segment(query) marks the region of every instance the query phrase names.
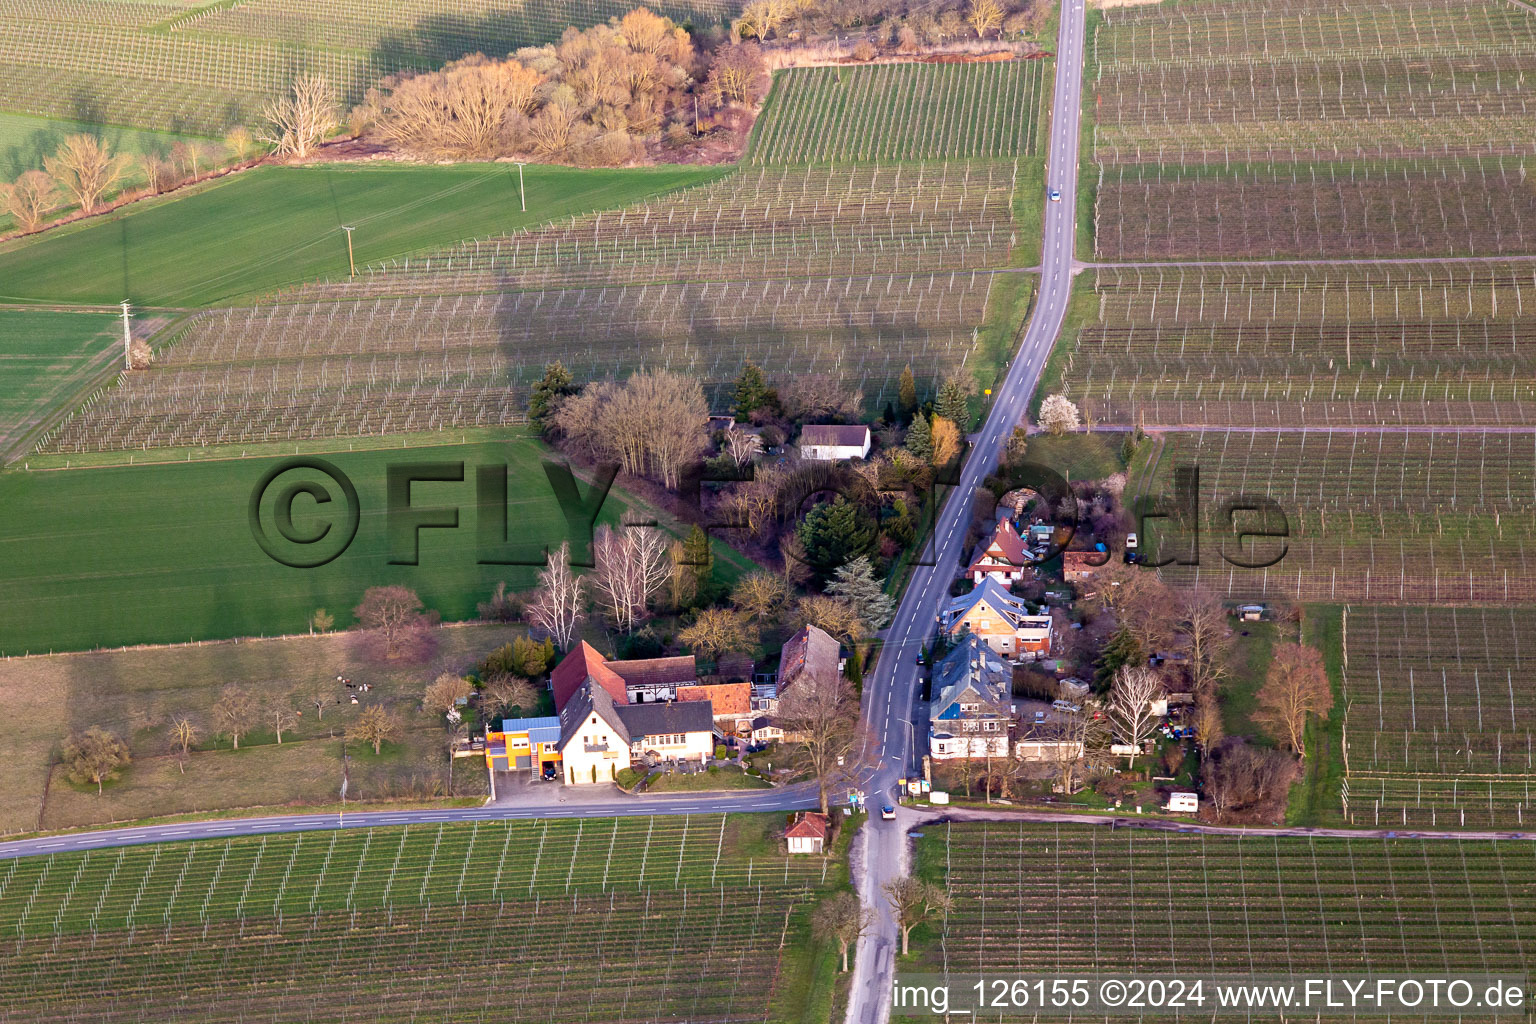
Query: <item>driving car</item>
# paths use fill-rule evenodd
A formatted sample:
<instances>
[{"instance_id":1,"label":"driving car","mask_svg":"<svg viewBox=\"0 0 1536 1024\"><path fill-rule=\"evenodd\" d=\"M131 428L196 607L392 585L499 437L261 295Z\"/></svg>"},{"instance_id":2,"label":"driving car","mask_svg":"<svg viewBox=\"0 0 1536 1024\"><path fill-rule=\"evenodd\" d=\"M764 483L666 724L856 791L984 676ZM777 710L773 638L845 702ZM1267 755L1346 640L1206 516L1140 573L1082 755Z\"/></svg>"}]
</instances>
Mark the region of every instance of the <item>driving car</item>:
<instances>
[{"instance_id":1,"label":"driving car","mask_svg":"<svg viewBox=\"0 0 1536 1024\"><path fill-rule=\"evenodd\" d=\"M894 807L891 805L884 805L881 809L881 818L884 820L894 820L896 816Z\"/></svg>"},{"instance_id":2,"label":"driving car","mask_svg":"<svg viewBox=\"0 0 1536 1024\"><path fill-rule=\"evenodd\" d=\"M1051 189L1048 194L1050 201L1055 202L1059 202L1062 197L1060 190L1056 189Z\"/></svg>"}]
</instances>

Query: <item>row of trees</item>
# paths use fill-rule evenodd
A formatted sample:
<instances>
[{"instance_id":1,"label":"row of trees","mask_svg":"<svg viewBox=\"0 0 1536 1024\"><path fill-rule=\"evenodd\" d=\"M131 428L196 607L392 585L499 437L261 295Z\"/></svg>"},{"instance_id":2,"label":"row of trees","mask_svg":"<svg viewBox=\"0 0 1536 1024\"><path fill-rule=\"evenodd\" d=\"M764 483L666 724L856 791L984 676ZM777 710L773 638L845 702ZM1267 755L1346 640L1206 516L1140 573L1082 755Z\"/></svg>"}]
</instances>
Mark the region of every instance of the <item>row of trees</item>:
<instances>
[{"instance_id":1,"label":"row of trees","mask_svg":"<svg viewBox=\"0 0 1536 1024\"><path fill-rule=\"evenodd\" d=\"M644 142L660 137L669 120L686 134L699 128L694 112L699 99L716 106L728 100L754 104L767 90L767 72L759 50L727 43L701 54L687 30L641 6L606 23L583 30L568 28L557 43L523 48L502 60L475 53L433 72L389 76L369 92L352 117L355 124L372 125L380 137L401 148L427 157L463 159L521 155L596 164L618 164L644 156Z\"/></svg>"},{"instance_id":2,"label":"row of trees","mask_svg":"<svg viewBox=\"0 0 1536 1024\"><path fill-rule=\"evenodd\" d=\"M932 0L923 4L907 0L754 0L746 5L732 29L742 38L812 39L837 33L863 30L868 41L902 52L913 53L925 45L939 45L968 36L983 38L992 35L1019 37L1039 35L1048 25L1051 5L1047 0Z\"/></svg>"}]
</instances>

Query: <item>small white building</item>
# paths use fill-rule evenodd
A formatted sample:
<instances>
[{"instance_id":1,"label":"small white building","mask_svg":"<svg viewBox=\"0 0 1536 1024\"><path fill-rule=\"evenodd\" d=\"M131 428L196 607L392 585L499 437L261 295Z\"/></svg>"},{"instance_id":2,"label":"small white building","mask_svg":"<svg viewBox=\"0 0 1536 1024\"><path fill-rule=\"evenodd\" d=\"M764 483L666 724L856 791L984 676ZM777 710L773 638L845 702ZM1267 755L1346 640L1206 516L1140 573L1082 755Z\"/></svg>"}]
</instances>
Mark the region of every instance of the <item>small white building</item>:
<instances>
[{"instance_id":1,"label":"small white building","mask_svg":"<svg viewBox=\"0 0 1536 1024\"><path fill-rule=\"evenodd\" d=\"M1199 809L1199 801L1198 794L1191 792L1175 792L1170 794L1167 810L1176 813L1197 813Z\"/></svg>"},{"instance_id":2,"label":"small white building","mask_svg":"<svg viewBox=\"0 0 1536 1024\"><path fill-rule=\"evenodd\" d=\"M834 425L817 424L803 426L799 444L800 458L810 461L834 461L868 457L871 446L871 435L868 425Z\"/></svg>"},{"instance_id":3,"label":"small white building","mask_svg":"<svg viewBox=\"0 0 1536 1024\"><path fill-rule=\"evenodd\" d=\"M803 811L785 833L788 852L792 854L820 854L824 852L825 845L830 829L828 818L820 813Z\"/></svg>"}]
</instances>

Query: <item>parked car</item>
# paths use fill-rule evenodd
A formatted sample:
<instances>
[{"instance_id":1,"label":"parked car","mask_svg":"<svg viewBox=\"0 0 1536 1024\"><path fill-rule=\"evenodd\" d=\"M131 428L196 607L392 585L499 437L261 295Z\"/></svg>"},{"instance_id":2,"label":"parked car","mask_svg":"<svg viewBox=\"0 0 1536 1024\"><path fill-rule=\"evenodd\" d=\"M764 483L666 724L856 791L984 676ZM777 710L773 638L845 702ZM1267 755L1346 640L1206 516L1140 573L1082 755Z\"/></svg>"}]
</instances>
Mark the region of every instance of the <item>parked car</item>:
<instances>
[{"instance_id":1,"label":"parked car","mask_svg":"<svg viewBox=\"0 0 1536 1024\"><path fill-rule=\"evenodd\" d=\"M557 777L557 770L553 761L544 763L542 770L542 778L546 781L554 781Z\"/></svg>"},{"instance_id":2,"label":"parked car","mask_svg":"<svg viewBox=\"0 0 1536 1024\"><path fill-rule=\"evenodd\" d=\"M1073 713L1079 712L1082 710L1080 706L1065 700L1059 699L1053 702L1052 707L1058 710Z\"/></svg>"}]
</instances>

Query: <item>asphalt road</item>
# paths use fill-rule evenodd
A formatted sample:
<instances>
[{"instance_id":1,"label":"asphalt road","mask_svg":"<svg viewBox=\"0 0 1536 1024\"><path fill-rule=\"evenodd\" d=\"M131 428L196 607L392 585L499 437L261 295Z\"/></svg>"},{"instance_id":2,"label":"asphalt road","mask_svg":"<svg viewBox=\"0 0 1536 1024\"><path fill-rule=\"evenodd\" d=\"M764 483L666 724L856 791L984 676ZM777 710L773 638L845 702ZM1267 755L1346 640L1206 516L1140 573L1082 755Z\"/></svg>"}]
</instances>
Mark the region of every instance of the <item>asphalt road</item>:
<instances>
[{"instance_id":1,"label":"asphalt road","mask_svg":"<svg viewBox=\"0 0 1536 1024\"><path fill-rule=\"evenodd\" d=\"M780 789L739 792L636 796L613 792L603 795L580 792L582 800L566 801L562 789L551 786L549 799L533 799L515 804L460 808L361 812L330 815L295 815L188 822L37 837L0 844L0 860L36 854L48 854L164 842L292 832L430 823L554 817L606 817L663 814L763 812L813 808L818 804L815 786L801 784Z\"/></svg>"},{"instance_id":2,"label":"asphalt road","mask_svg":"<svg viewBox=\"0 0 1536 1024\"><path fill-rule=\"evenodd\" d=\"M964 466L959 483L943 507L934 531L932 566L917 567L887 635L877 668L865 679L864 716L875 743L878 762L864 788L873 816L860 834L858 888L862 902L874 911L875 921L859 941L847 1016L848 1024L882 1024L887 1020L898 930L882 890L885 883L907 873L906 823L879 819L878 807L893 800L895 782L907 774L913 754L912 721L918 683L917 654L931 636L960 559L974 491L997 464L1007 436L1023 421L1031 395L1062 326L1072 287L1085 22L1084 0L1065 0L1060 26L1047 163L1047 189L1059 190L1063 198L1055 202L1039 197L1045 204L1041 277L1033 313L989 413Z\"/></svg>"}]
</instances>

